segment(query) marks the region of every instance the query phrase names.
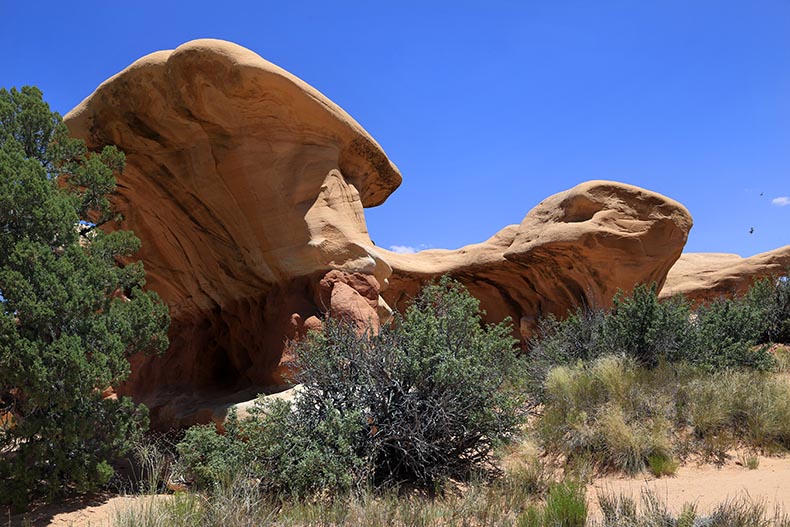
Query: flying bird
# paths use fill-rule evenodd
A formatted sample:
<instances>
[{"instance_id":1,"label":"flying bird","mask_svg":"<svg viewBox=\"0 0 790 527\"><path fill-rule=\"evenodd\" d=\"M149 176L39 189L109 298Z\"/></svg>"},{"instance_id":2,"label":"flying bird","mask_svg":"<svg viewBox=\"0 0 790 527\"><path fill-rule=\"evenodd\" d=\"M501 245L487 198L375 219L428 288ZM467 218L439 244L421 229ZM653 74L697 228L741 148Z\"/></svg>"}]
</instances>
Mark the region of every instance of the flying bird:
<instances>
[{"instance_id":1,"label":"flying bird","mask_svg":"<svg viewBox=\"0 0 790 527\"><path fill-rule=\"evenodd\" d=\"M749 233L750 235L754 233L754 227L751 227L749 231Z\"/></svg>"}]
</instances>

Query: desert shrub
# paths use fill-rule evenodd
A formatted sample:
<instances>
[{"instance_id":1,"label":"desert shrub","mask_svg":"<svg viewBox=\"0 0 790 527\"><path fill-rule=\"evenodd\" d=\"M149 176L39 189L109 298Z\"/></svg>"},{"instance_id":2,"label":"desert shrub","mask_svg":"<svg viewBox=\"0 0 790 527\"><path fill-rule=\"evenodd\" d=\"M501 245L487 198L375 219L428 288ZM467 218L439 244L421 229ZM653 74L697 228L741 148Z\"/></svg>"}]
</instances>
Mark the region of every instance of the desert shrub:
<instances>
[{"instance_id":1,"label":"desert shrub","mask_svg":"<svg viewBox=\"0 0 790 527\"><path fill-rule=\"evenodd\" d=\"M260 404L252 416L237 423L239 442L245 443L245 465L262 478L262 484L278 494L311 494L326 488L334 490L365 486L386 487L404 484L433 488L449 478L467 478L473 472L493 471L492 452L497 445L513 437L524 417L524 391L521 387L523 369L519 364L507 324L483 326L478 303L461 285L446 278L426 287L402 316L398 315L376 335L333 319L325 320L324 330L295 345L297 379L303 386L293 403Z\"/></svg>"},{"instance_id":2,"label":"desert shrub","mask_svg":"<svg viewBox=\"0 0 790 527\"><path fill-rule=\"evenodd\" d=\"M585 527L587 519L586 489L584 483L569 481L555 483L549 488L543 513L543 525L547 527Z\"/></svg>"},{"instance_id":3,"label":"desert shrub","mask_svg":"<svg viewBox=\"0 0 790 527\"><path fill-rule=\"evenodd\" d=\"M689 402L688 411L688 422L697 438L707 442L730 438L731 442L740 441L752 446L767 449L790 449L790 383L787 379L757 372L737 372L733 371L700 377L690 382L687 389Z\"/></svg>"},{"instance_id":4,"label":"desert shrub","mask_svg":"<svg viewBox=\"0 0 790 527\"><path fill-rule=\"evenodd\" d=\"M552 315L540 320L535 335L529 340L529 389L535 393L542 394L542 386L549 370L558 365L573 365L580 361L587 362L611 352L605 341L604 330L604 323L606 319L606 311L588 306L583 306L568 314L567 318L561 320Z\"/></svg>"},{"instance_id":5,"label":"desert shrub","mask_svg":"<svg viewBox=\"0 0 790 527\"><path fill-rule=\"evenodd\" d=\"M279 400L268 402L261 399L250 410L250 417L239 420L234 413L227 419L224 435L218 434L214 425L198 425L187 430L183 439L177 446L180 464L183 468L187 479L199 487L215 491L232 487L239 480L259 478L261 491L271 496L302 498L329 488L339 495L348 493L354 484L361 484L362 460L355 453L355 436L361 432L361 418L357 413L343 417L326 402L321 410L322 418L318 423L299 419L306 411L298 401L295 409L290 402Z\"/></svg>"},{"instance_id":6,"label":"desert shrub","mask_svg":"<svg viewBox=\"0 0 790 527\"><path fill-rule=\"evenodd\" d=\"M177 449L180 464L187 469L189 479L201 487L206 487L218 483L226 483L232 481L236 475L242 472L245 466L244 443L239 441L234 429L223 435L217 433L215 424L193 426L186 431L184 437L177 445Z\"/></svg>"},{"instance_id":7,"label":"desert shrub","mask_svg":"<svg viewBox=\"0 0 790 527\"><path fill-rule=\"evenodd\" d=\"M679 465L679 463L674 459L661 452L657 452L648 456L647 463L649 471L656 477L671 476L675 474Z\"/></svg>"},{"instance_id":8,"label":"desert shrub","mask_svg":"<svg viewBox=\"0 0 790 527\"><path fill-rule=\"evenodd\" d=\"M598 502L604 519L591 525L599 527L768 527L787 527L790 523L790 519L779 508L770 515L763 501L750 499L748 496L721 503L706 515L699 512L695 504L688 503L683 505L678 514L671 511L667 504L651 491L643 491L638 507L634 499L626 495L602 494L598 496Z\"/></svg>"},{"instance_id":9,"label":"desert shrub","mask_svg":"<svg viewBox=\"0 0 790 527\"><path fill-rule=\"evenodd\" d=\"M761 307L756 306L752 298L748 297L720 298L700 307L697 312L696 324L698 329L698 354L690 358L692 362L705 366L713 370L742 367L763 370L769 370L775 366L775 361L769 352L767 346L757 346L766 325L766 311ZM750 294L754 294L757 289L752 289Z\"/></svg>"},{"instance_id":10,"label":"desert shrub","mask_svg":"<svg viewBox=\"0 0 790 527\"><path fill-rule=\"evenodd\" d=\"M608 311L587 307L579 308L562 321L551 316L541 321L535 336L529 343L529 368L533 379L530 388L539 396L543 397L542 387L550 368L560 365L574 365L580 362L589 362L606 355L620 355L629 357L641 364L650 367L655 367L662 361L695 360L697 356L697 333L691 317L690 304L679 297L659 303L655 285L650 287L639 285L630 296L620 292L613 300L613 308Z\"/></svg>"},{"instance_id":11,"label":"desert shrub","mask_svg":"<svg viewBox=\"0 0 790 527\"><path fill-rule=\"evenodd\" d=\"M770 449L777 448L786 450L790 448L790 384L786 378L764 375L750 374L746 372L734 372L726 376L723 382L729 382L732 404L730 423L735 433L754 446Z\"/></svg>"},{"instance_id":12,"label":"desert shrub","mask_svg":"<svg viewBox=\"0 0 790 527\"><path fill-rule=\"evenodd\" d=\"M684 360L696 354L696 336L691 323L691 308L689 303L679 296L665 301L658 301L657 288L654 283L651 287L638 285L630 296L620 292L614 297L612 309L605 320L604 329L610 352L622 353L633 358L642 365L654 367L662 360L671 362Z\"/></svg>"},{"instance_id":13,"label":"desert shrub","mask_svg":"<svg viewBox=\"0 0 790 527\"><path fill-rule=\"evenodd\" d=\"M739 445L771 451L790 451L790 379L770 373L750 370L728 370L717 372L684 364L664 363L653 369L637 365L633 359L609 356L600 358L591 363L557 367L550 371L546 381L543 412L535 425L538 437L548 452L562 455L570 464L579 459L605 470L610 469L632 473L647 469L657 475L670 475L677 466L677 460L695 452L715 461L723 461L731 448Z\"/></svg>"},{"instance_id":14,"label":"desert shrub","mask_svg":"<svg viewBox=\"0 0 790 527\"><path fill-rule=\"evenodd\" d=\"M534 504L527 507L516 519L515 524L519 527L584 527L587 523L588 508L586 498L586 489L583 483L573 480L553 482L548 489L545 502L542 507Z\"/></svg>"},{"instance_id":15,"label":"desert shrub","mask_svg":"<svg viewBox=\"0 0 790 527\"><path fill-rule=\"evenodd\" d=\"M362 434L367 432L363 426L365 420L359 411L341 412L328 401L320 401L318 407L311 406L312 400L298 398L294 403L276 401L253 407L251 422L239 424L240 441L246 448L246 458L250 459L255 473L261 476L261 487L264 492L270 495L304 497L326 490L342 495L366 485L366 460L358 450L358 443ZM261 425L255 426L256 420Z\"/></svg>"},{"instance_id":16,"label":"desert shrub","mask_svg":"<svg viewBox=\"0 0 790 527\"><path fill-rule=\"evenodd\" d=\"M529 341L529 369L532 374L530 390L540 397L545 396L543 389L548 371L555 366L588 362L605 355L620 355L631 357L643 366L654 368L663 362L686 363L712 371L743 368L758 370L776 369L777 361L766 345L759 344L772 341L781 342L790 323L790 285L786 279L766 279L756 283L745 296L728 299L722 298L692 311L690 303L680 297L659 301L656 286L637 286L629 296L621 292L614 298L612 310L606 311L585 307L572 312L563 321L551 316L541 321L535 336Z\"/></svg>"},{"instance_id":17,"label":"desert shrub","mask_svg":"<svg viewBox=\"0 0 790 527\"><path fill-rule=\"evenodd\" d=\"M590 460L603 469L611 469L633 473L643 470L649 463L651 456L661 456L671 460L672 452L669 436L672 426L668 416L673 415L672 400L639 376L644 375L630 358L608 356L598 359L590 364L571 367L557 367L549 373L545 388L546 395L543 414L537 425L537 431L546 448L551 452L562 454L569 460L576 458Z\"/></svg>"},{"instance_id":18,"label":"desert shrub","mask_svg":"<svg viewBox=\"0 0 790 527\"><path fill-rule=\"evenodd\" d=\"M757 341L761 343L781 343L790 344L790 268L781 276L774 276L758 280L745 296L745 301L753 310L762 313L762 321Z\"/></svg>"},{"instance_id":19,"label":"desert shrub","mask_svg":"<svg viewBox=\"0 0 790 527\"><path fill-rule=\"evenodd\" d=\"M543 459L537 446L527 441L522 441L515 444L519 454L512 465L507 467L504 477L497 480L495 486L508 490L508 494L516 494L533 497L540 497L544 496L550 485L555 479L555 472L554 467Z\"/></svg>"}]
</instances>

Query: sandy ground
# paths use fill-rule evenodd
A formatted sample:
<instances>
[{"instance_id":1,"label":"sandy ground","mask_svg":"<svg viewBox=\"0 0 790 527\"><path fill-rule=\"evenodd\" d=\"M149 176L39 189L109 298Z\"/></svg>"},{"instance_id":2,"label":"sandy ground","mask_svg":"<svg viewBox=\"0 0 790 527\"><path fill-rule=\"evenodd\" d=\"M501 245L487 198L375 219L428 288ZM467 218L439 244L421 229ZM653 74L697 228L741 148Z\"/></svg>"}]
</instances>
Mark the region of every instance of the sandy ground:
<instances>
[{"instance_id":1,"label":"sandy ground","mask_svg":"<svg viewBox=\"0 0 790 527\"><path fill-rule=\"evenodd\" d=\"M678 512L685 503L696 504L697 510L704 513L709 511L725 501L746 498L763 501L769 514L772 514L776 506L780 506L785 512L790 512L790 458L759 457L759 468L750 470L733 459L720 468L712 465L697 466L693 465L680 467L674 477L666 477L658 479L651 477L633 478L615 477L597 478L588 488L588 496L592 513L597 517L599 513L597 505L597 496L601 493L630 494L638 503L642 490L650 490L672 510Z\"/></svg>"},{"instance_id":2,"label":"sandy ground","mask_svg":"<svg viewBox=\"0 0 790 527\"><path fill-rule=\"evenodd\" d=\"M110 527L119 511L131 506L140 506L143 500L151 500L152 496L102 496L65 503L49 505L37 508L29 513L0 518L0 527L24 527L28 526L37 527L53 526L58 527ZM164 494L159 496L153 496L154 499L168 499Z\"/></svg>"},{"instance_id":3,"label":"sandy ground","mask_svg":"<svg viewBox=\"0 0 790 527\"><path fill-rule=\"evenodd\" d=\"M652 491L674 511L678 511L686 503L696 503L698 511L705 513L724 501L747 497L753 500L763 500L770 514L777 505L790 513L790 457L782 458L760 457L759 468L752 470L740 465L735 458L722 467L709 465L680 467L675 477L654 478L645 476L638 478L612 477L599 478L587 487L592 518L598 518L597 496L601 493L629 494L638 501L642 491L647 488ZM139 506L142 499L152 499L148 497L101 496L57 505L51 505L39 508L25 515L7 516L0 518L0 527L46 526L65 527L109 527L118 511L133 504ZM167 498L159 495L156 499Z\"/></svg>"}]
</instances>

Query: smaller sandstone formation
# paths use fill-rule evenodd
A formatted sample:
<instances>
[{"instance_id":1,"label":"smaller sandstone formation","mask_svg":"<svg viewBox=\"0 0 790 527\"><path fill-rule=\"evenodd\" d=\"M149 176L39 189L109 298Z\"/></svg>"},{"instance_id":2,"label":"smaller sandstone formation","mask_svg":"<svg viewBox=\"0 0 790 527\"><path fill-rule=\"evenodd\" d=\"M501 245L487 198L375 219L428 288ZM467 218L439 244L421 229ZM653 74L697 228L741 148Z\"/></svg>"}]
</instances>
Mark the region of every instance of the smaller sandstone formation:
<instances>
[{"instance_id":1,"label":"smaller sandstone formation","mask_svg":"<svg viewBox=\"0 0 790 527\"><path fill-rule=\"evenodd\" d=\"M399 254L379 251L392 268L389 288L381 293L389 304L402 309L426 282L446 274L460 281L480 300L488 321L498 322L509 316L516 324L521 337L530 336L540 317L552 314L563 317L568 310L583 304L607 307L618 290L631 290L636 284L657 282L661 287L670 268L680 255L692 224L692 217L682 205L659 194L630 185L608 181L590 181L545 199L528 213L520 225L509 225L487 241L455 250L429 250L414 254Z\"/></svg>"},{"instance_id":2,"label":"smaller sandstone formation","mask_svg":"<svg viewBox=\"0 0 790 527\"><path fill-rule=\"evenodd\" d=\"M785 274L790 267L790 244L771 251L744 258L736 254L716 253L684 253L670 270L660 296L664 298L682 294L695 303L704 303L722 296L733 296L745 293L755 280L768 276Z\"/></svg>"}]
</instances>

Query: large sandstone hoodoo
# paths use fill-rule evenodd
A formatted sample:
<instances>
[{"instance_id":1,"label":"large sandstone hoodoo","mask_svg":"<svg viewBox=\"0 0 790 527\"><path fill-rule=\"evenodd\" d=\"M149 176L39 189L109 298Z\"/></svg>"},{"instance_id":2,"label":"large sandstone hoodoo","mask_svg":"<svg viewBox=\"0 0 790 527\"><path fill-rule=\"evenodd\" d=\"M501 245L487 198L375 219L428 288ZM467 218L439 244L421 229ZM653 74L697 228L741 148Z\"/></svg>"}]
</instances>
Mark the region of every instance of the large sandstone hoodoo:
<instances>
[{"instance_id":1,"label":"large sandstone hoodoo","mask_svg":"<svg viewBox=\"0 0 790 527\"><path fill-rule=\"evenodd\" d=\"M123 390L148 403L155 412L177 394L236 390L282 384L280 362L284 339L296 336L328 309L375 318L377 309L366 311L360 306L386 306L378 300L378 289L391 272L369 239L362 207L378 205L401 183L401 175L377 143L345 112L306 83L240 46L216 40L197 40L170 51L149 54L108 80L64 118L69 129L93 148L115 143L128 157L114 203L123 217L120 227L132 229L144 243L138 257L146 263L148 286L159 293L172 309L171 348L164 358L134 357L132 377Z\"/></svg>"},{"instance_id":2,"label":"large sandstone hoodoo","mask_svg":"<svg viewBox=\"0 0 790 527\"><path fill-rule=\"evenodd\" d=\"M115 143L128 157L114 202L123 219L117 227L132 229L144 243L137 257L145 262L149 286L163 297L171 309L170 350L162 357L133 357L131 379L118 389L149 405L155 425L175 426L217 418L217 410L281 384L287 362L286 341L320 325L324 312L375 328L390 312L380 293L402 308L424 282L446 273L463 282L480 299L492 322L511 316L526 336L540 314L562 314L582 302L606 303L618 288L629 289L639 282L662 281L679 255L692 224L684 207L660 195L628 185L602 181L586 183L542 201L518 226L508 226L486 242L453 251L428 251L415 255L396 255L372 245L362 208L381 204L399 185L402 177L380 147L349 115L307 84L242 47L223 41L200 40L144 57L106 81L65 118L70 130L93 148Z\"/></svg>"}]
</instances>

